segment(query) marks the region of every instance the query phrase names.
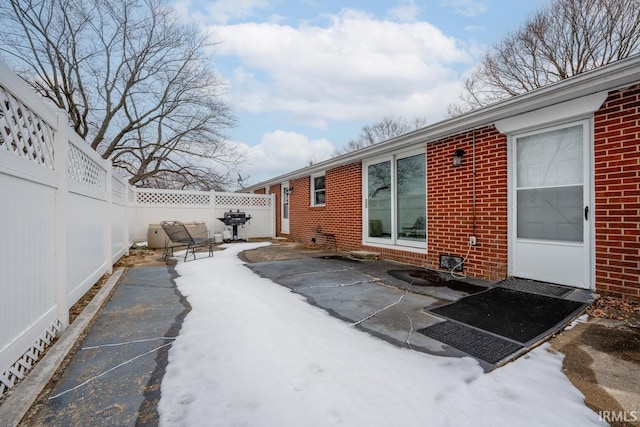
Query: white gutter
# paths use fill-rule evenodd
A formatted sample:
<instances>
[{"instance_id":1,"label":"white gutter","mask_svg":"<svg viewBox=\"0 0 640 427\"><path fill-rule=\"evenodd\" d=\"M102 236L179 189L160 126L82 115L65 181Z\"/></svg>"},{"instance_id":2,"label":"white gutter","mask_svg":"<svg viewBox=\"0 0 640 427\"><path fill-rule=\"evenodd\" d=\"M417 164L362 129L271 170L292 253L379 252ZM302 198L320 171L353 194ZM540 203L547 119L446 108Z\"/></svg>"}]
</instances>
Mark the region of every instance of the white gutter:
<instances>
[{"instance_id":1,"label":"white gutter","mask_svg":"<svg viewBox=\"0 0 640 427\"><path fill-rule=\"evenodd\" d=\"M497 121L603 91L610 91L640 82L640 54L630 57L596 69L505 100L451 119L447 119L386 141L281 175L246 188L249 191L310 175L347 164L359 162L366 158L386 154L390 152L432 142L473 129L489 125Z\"/></svg>"}]
</instances>

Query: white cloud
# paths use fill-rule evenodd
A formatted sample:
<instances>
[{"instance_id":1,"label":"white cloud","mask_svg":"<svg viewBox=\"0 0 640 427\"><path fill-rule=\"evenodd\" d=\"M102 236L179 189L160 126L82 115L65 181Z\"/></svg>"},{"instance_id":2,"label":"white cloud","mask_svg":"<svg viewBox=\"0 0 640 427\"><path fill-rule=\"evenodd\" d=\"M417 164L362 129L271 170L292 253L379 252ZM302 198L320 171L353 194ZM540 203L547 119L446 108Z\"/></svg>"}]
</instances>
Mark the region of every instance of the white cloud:
<instances>
[{"instance_id":1,"label":"white cloud","mask_svg":"<svg viewBox=\"0 0 640 427\"><path fill-rule=\"evenodd\" d=\"M254 112L279 111L292 114L302 123L317 123L320 127L327 121L376 120L387 114L415 116L424 115L433 122L442 119L447 104L455 100L460 72L456 68L470 63L472 58L454 38L445 36L439 29L426 22L401 23L378 19L362 12L346 9L338 15L330 15L327 27L305 24L295 27L273 23L247 23L214 27L214 32L222 42L217 47L217 55L234 57L241 62L231 79L231 101L235 108Z\"/></svg>"},{"instance_id":2,"label":"white cloud","mask_svg":"<svg viewBox=\"0 0 640 427\"><path fill-rule=\"evenodd\" d=\"M310 160L317 162L328 159L336 149L331 142L323 138L313 140L302 134L288 131L278 130L264 134L259 144L251 146L241 142L234 143L239 150L243 153L247 161L247 165L242 170L242 175L249 175L249 178L245 184L254 184L273 177L307 166Z\"/></svg>"},{"instance_id":3,"label":"white cloud","mask_svg":"<svg viewBox=\"0 0 640 427\"><path fill-rule=\"evenodd\" d=\"M419 14L423 8L415 4L415 0L402 0L401 5L388 11L388 16L397 20L407 22L411 22L416 21Z\"/></svg>"},{"instance_id":4,"label":"white cloud","mask_svg":"<svg viewBox=\"0 0 640 427\"><path fill-rule=\"evenodd\" d=\"M444 3L445 5L454 9L456 13L465 16L470 17L474 17L482 14L486 12L488 8L485 1L471 0L446 0Z\"/></svg>"}]
</instances>

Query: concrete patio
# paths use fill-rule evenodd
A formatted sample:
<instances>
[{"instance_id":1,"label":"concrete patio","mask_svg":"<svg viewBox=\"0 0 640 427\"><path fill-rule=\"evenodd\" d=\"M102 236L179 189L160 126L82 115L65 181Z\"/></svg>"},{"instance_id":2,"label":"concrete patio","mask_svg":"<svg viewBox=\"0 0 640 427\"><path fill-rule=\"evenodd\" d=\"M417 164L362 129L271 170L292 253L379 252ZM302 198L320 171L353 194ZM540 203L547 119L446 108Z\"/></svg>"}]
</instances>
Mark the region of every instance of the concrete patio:
<instances>
[{"instance_id":1,"label":"concrete patio","mask_svg":"<svg viewBox=\"0 0 640 427\"><path fill-rule=\"evenodd\" d=\"M441 317L431 314L428 310L457 301L473 292L477 292L494 287L495 283L469 278L456 279L446 272L432 273L439 281L424 281L393 272L411 271L413 267L391 261L381 260L360 260L345 254L327 253L304 258L270 260L271 254L281 251L277 245L245 252L244 256L249 262L248 267L257 274L267 278L304 296L308 302L353 325L358 328L393 344L436 355L448 357L463 357L469 354L418 332L422 329L443 321ZM547 331L545 335L516 353L496 363L490 363L478 357L478 361L485 370L489 371L528 351L562 328L574 318L565 319ZM575 290L562 298L588 303L593 302L593 295L588 291ZM401 280L405 276L412 281Z\"/></svg>"},{"instance_id":2,"label":"concrete patio","mask_svg":"<svg viewBox=\"0 0 640 427\"><path fill-rule=\"evenodd\" d=\"M0 423L14 426L18 403L32 408L20 425L68 425L80 420L93 424L152 423L157 421L156 406L163 374L171 338L179 333L181 319L188 313L188 306L173 284L174 270L159 260L156 253L150 265L136 267L135 256L129 258L131 267L116 286L115 292L84 337L78 338L76 345L82 348L71 357L68 367L56 376L34 406L35 396L24 396L38 387L28 389L28 380L18 387L0 408ZM463 297L466 293L444 286L431 288L411 285L388 274L389 270L408 266L388 261L355 261L334 252L305 249L287 242L246 252L241 255L251 270L306 297L309 302L366 332L399 346L447 357L461 357L467 355L415 331L442 320L424 311L428 307L436 307ZM566 354L567 374L586 396L587 404L595 410L639 411L640 407L638 368L640 364L640 331L595 319L564 332L550 342ZM609 339L609 352L600 347L603 335L625 337L620 340ZM89 380L95 391L70 389ZM127 346L107 346L108 343L135 343ZM496 368L480 360L485 370ZM475 280L474 284L488 286L493 284ZM143 351L148 354L146 358L134 358ZM122 369L107 369L125 362ZM50 382L46 376L40 376L40 382ZM132 381L139 386L131 388Z\"/></svg>"}]
</instances>

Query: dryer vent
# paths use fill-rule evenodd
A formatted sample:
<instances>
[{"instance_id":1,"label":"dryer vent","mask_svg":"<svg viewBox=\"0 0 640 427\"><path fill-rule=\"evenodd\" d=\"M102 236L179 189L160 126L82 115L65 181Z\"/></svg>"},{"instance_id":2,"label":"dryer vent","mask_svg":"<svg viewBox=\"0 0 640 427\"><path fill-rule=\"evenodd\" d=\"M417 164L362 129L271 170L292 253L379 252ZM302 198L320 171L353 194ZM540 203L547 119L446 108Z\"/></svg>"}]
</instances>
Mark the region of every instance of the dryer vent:
<instances>
[{"instance_id":1,"label":"dryer vent","mask_svg":"<svg viewBox=\"0 0 640 427\"><path fill-rule=\"evenodd\" d=\"M450 271L455 268L454 272L463 272L463 267L464 265L463 258L459 256L447 254L439 254L439 267L445 270Z\"/></svg>"}]
</instances>

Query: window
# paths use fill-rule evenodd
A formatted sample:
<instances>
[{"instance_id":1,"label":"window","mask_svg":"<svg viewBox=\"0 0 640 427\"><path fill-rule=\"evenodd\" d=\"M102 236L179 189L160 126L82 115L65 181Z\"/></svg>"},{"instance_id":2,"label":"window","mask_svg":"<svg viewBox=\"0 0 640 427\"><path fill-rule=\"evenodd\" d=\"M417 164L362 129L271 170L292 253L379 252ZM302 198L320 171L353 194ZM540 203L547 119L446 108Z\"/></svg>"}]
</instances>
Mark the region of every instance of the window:
<instances>
[{"instance_id":1,"label":"window","mask_svg":"<svg viewBox=\"0 0 640 427\"><path fill-rule=\"evenodd\" d=\"M421 152L399 154L369 162L364 165L365 184L364 189L366 198L364 215L366 219L364 233L366 242L416 247L424 249L426 240L426 194L425 153Z\"/></svg>"},{"instance_id":2,"label":"window","mask_svg":"<svg viewBox=\"0 0 640 427\"><path fill-rule=\"evenodd\" d=\"M321 206L325 205L326 197L326 182L325 175L324 173L320 175L315 175L311 177L311 206Z\"/></svg>"},{"instance_id":3,"label":"window","mask_svg":"<svg viewBox=\"0 0 640 427\"><path fill-rule=\"evenodd\" d=\"M578 124L522 136L516 138L517 171L516 175L517 237L524 239L583 242L583 207L588 203L584 201L584 125Z\"/></svg>"},{"instance_id":4,"label":"window","mask_svg":"<svg viewBox=\"0 0 640 427\"><path fill-rule=\"evenodd\" d=\"M289 217L289 199L290 191L289 187L283 187L282 209L282 218L284 219L288 219Z\"/></svg>"},{"instance_id":5,"label":"window","mask_svg":"<svg viewBox=\"0 0 640 427\"><path fill-rule=\"evenodd\" d=\"M396 160L396 170L397 182L396 186L397 198L397 206L396 233L399 239L421 242L426 242L426 189L425 166L425 153L413 156L407 157Z\"/></svg>"}]
</instances>

